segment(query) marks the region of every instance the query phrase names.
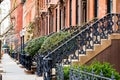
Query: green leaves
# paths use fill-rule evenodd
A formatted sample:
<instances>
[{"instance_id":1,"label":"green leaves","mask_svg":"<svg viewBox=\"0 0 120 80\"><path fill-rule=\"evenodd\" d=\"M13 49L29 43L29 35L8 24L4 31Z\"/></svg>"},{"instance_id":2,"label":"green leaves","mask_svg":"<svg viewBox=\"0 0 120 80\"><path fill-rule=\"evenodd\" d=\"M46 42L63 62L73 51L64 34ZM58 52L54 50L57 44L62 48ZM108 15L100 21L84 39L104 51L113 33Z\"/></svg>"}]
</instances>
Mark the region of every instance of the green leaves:
<instances>
[{"instance_id":1,"label":"green leaves","mask_svg":"<svg viewBox=\"0 0 120 80\"><path fill-rule=\"evenodd\" d=\"M57 32L59 33L55 33L48 37L48 38L45 36L31 40L27 45L25 48L25 52L29 53L31 56L34 56L36 52L37 53L39 50L39 53L43 53L48 50L51 49L53 49L53 46L57 44L62 40L66 38L66 37L70 35L70 33L66 32Z\"/></svg>"},{"instance_id":2,"label":"green leaves","mask_svg":"<svg viewBox=\"0 0 120 80\"><path fill-rule=\"evenodd\" d=\"M84 65L80 67L82 71L83 70L85 69L88 71L86 72L91 72L93 68L95 74L100 75L101 69L102 71L102 72L104 76L104 77L108 77L111 78L113 72L114 77L115 75L115 80L120 80L120 75L113 67L110 63L105 62L101 63L97 61L94 61L91 65L87 66L89 65ZM64 76L65 80L69 79L69 73L70 67L68 66L69 67L64 67ZM76 69L78 69L78 65L76 65L72 66Z\"/></svg>"},{"instance_id":3,"label":"green leaves","mask_svg":"<svg viewBox=\"0 0 120 80\"><path fill-rule=\"evenodd\" d=\"M41 53L43 53L48 50L52 50L54 45L57 45L57 44L71 34L67 32L58 32L56 33L55 33L46 39L42 45L40 50L38 51ZM57 47L58 46L56 46L56 47Z\"/></svg>"},{"instance_id":4,"label":"green leaves","mask_svg":"<svg viewBox=\"0 0 120 80\"><path fill-rule=\"evenodd\" d=\"M114 75L116 80L120 80L120 76L118 72L116 71L110 63L105 62L101 63L97 61L93 62L90 66L86 66L86 67L90 72L93 68L96 75L97 73L99 75L102 69L102 71L104 76L107 77L111 78L112 73L112 71Z\"/></svg>"},{"instance_id":5,"label":"green leaves","mask_svg":"<svg viewBox=\"0 0 120 80\"><path fill-rule=\"evenodd\" d=\"M29 53L31 56L34 56L41 47L41 46L46 39L48 37L44 36L42 37L36 38L30 41L25 48L25 52Z\"/></svg>"},{"instance_id":6,"label":"green leaves","mask_svg":"<svg viewBox=\"0 0 120 80\"><path fill-rule=\"evenodd\" d=\"M28 26L28 28L27 32L31 34L32 32L33 34L33 30L35 26L34 27L35 23L34 22L30 22Z\"/></svg>"},{"instance_id":7,"label":"green leaves","mask_svg":"<svg viewBox=\"0 0 120 80\"><path fill-rule=\"evenodd\" d=\"M68 67L64 67L64 80L69 80L69 76L70 66L66 66Z\"/></svg>"}]
</instances>

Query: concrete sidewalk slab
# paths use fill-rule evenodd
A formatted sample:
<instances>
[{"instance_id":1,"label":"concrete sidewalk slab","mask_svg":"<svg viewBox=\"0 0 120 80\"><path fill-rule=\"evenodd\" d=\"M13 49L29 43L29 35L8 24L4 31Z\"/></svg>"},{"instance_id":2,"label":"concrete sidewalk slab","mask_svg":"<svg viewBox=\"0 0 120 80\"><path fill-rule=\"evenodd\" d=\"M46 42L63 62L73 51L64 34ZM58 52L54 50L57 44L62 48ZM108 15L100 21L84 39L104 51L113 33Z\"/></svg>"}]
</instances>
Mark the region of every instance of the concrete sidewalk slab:
<instances>
[{"instance_id":1,"label":"concrete sidewalk slab","mask_svg":"<svg viewBox=\"0 0 120 80\"><path fill-rule=\"evenodd\" d=\"M3 76L2 80L39 80L37 79L35 74L27 74L24 72L24 68L20 68L19 65L18 65L10 58L8 54L4 54L1 61L1 66L3 67L3 71L4 71L2 74L2 78ZM42 80L42 78L38 79L41 80Z\"/></svg>"}]
</instances>

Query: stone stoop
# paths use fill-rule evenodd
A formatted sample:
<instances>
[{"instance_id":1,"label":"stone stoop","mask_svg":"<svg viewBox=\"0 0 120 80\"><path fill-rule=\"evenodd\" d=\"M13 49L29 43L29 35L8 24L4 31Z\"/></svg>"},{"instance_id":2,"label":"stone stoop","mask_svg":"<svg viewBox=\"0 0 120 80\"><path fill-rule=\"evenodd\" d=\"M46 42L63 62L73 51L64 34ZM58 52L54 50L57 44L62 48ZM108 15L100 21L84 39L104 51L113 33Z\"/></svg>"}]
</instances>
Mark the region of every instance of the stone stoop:
<instances>
[{"instance_id":1,"label":"stone stoop","mask_svg":"<svg viewBox=\"0 0 120 80\"><path fill-rule=\"evenodd\" d=\"M95 45L97 44L94 45L94 50L90 51L86 51L86 55L84 56L79 56L79 61L73 61L73 64L78 64L82 65L86 63L97 55L104 50L110 46L111 46L111 43L112 39L120 39L120 34L115 33L115 34L110 35L108 39L105 39L101 40L101 44L97 45L99 44Z\"/></svg>"},{"instance_id":2,"label":"stone stoop","mask_svg":"<svg viewBox=\"0 0 120 80\"><path fill-rule=\"evenodd\" d=\"M35 80L43 80L43 77L36 76Z\"/></svg>"},{"instance_id":3,"label":"stone stoop","mask_svg":"<svg viewBox=\"0 0 120 80\"><path fill-rule=\"evenodd\" d=\"M1 64L0 62L0 73L3 73L5 71L3 69L1 60L0 59Z\"/></svg>"},{"instance_id":4,"label":"stone stoop","mask_svg":"<svg viewBox=\"0 0 120 80\"><path fill-rule=\"evenodd\" d=\"M24 69L24 72L27 74L34 74L34 71L30 70Z\"/></svg>"},{"instance_id":5,"label":"stone stoop","mask_svg":"<svg viewBox=\"0 0 120 80\"><path fill-rule=\"evenodd\" d=\"M2 66L0 64L0 80L2 80L2 74L4 71Z\"/></svg>"},{"instance_id":6,"label":"stone stoop","mask_svg":"<svg viewBox=\"0 0 120 80\"><path fill-rule=\"evenodd\" d=\"M4 72L2 67L1 69L0 67L0 73L3 73Z\"/></svg>"},{"instance_id":7,"label":"stone stoop","mask_svg":"<svg viewBox=\"0 0 120 80\"><path fill-rule=\"evenodd\" d=\"M20 64L19 65L20 68L24 68L24 66Z\"/></svg>"}]
</instances>

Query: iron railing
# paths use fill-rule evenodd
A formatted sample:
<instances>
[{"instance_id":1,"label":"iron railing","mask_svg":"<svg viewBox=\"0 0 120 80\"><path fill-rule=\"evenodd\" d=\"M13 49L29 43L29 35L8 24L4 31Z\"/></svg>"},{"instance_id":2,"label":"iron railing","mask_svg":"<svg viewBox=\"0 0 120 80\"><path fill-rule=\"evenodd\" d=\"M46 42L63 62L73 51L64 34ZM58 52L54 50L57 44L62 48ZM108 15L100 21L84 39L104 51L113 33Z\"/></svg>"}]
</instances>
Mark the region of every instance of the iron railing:
<instances>
[{"instance_id":1,"label":"iron railing","mask_svg":"<svg viewBox=\"0 0 120 80\"><path fill-rule=\"evenodd\" d=\"M19 54L19 60L20 64L22 64L27 70L31 70L32 62L32 57L27 54Z\"/></svg>"},{"instance_id":2,"label":"iron railing","mask_svg":"<svg viewBox=\"0 0 120 80\"><path fill-rule=\"evenodd\" d=\"M74 48L77 48L77 45L75 44L71 44L75 42L74 41L76 42L75 38L74 40L71 40L69 39L73 37L83 29L94 23L97 19L94 19L90 21L89 22L82 26L70 26L69 28L65 28L60 31L67 32L71 32L71 35L61 41L56 45L52 46L52 49L54 49L54 50L50 50L43 53L44 55L39 54L35 55L35 58L34 56L36 63L37 61L37 74L38 76L42 76L43 72L47 72L45 71L43 71L47 69L47 65L48 66L54 67L53 66L56 64L51 65L47 64L45 62L47 62L47 61L48 60L50 60L48 58L46 61L46 59L43 60L43 58L49 57L48 56L54 57L53 59L54 59L54 62L52 60L52 64L53 63L60 62L61 62L64 56L65 58L68 54L66 53L69 53L71 51L74 52ZM64 47L64 50L61 50L65 53L63 54L61 54L63 53L58 51L61 49L63 49ZM71 46L72 47L70 51L66 51L68 49L69 50L69 46ZM44 70L43 67L43 63L44 65L44 62L46 67L46 68L44 67ZM54 52L58 52L60 52L57 54L54 54ZM75 58L76 56L75 55L71 58ZM67 43L67 45L66 45L66 41L70 43ZM67 62L66 60L66 63L69 63L69 61ZM55 55L56 57L56 58L55 60L54 58L55 58ZM62 57L57 57L60 56ZM48 63L50 62L48 61ZM47 71L49 71L48 69ZM58 46L59 45L61 46ZM77 58L78 60L78 57Z\"/></svg>"},{"instance_id":3,"label":"iron railing","mask_svg":"<svg viewBox=\"0 0 120 80\"><path fill-rule=\"evenodd\" d=\"M67 80L115 80L115 77L113 71L110 78L104 76L104 74L101 69L101 72L99 74L95 74L94 69L94 68L90 71L92 72L89 71L85 68L82 70L80 67L76 68L70 66L70 67L69 71L68 69L69 73L70 74L66 75L64 75L64 70L62 65L60 64L61 65L56 65L56 80L66 80L66 78L63 78L66 76L67 78ZM68 76L70 77L68 79L67 75Z\"/></svg>"},{"instance_id":4,"label":"iron railing","mask_svg":"<svg viewBox=\"0 0 120 80\"><path fill-rule=\"evenodd\" d=\"M86 50L89 49L94 49L94 44L101 44L101 39L108 39L108 35L111 35L113 33L119 33L120 31L120 14L116 14L112 13L113 14L109 14L98 20L92 24L85 25L85 29L81 30L79 29L73 32L73 34L60 42L59 44L58 42L59 46L54 46L57 47L53 50L46 52L44 56L43 54L43 58L38 58L39 62L37 62L38 68L42 68L40 70L42 71L37 70L37 73L40 74L44 73L44 80L51 80L52 76L51 75L51 69L55 67L56 63L61 63L63 61L64 64L70 64L72 60L77 59L77 60L79 59L79 55L82 54L86 54ZM78 51L78 53L75 52ZM40 56L42 56L41 54Z\"/></svg>"}]
</instances>

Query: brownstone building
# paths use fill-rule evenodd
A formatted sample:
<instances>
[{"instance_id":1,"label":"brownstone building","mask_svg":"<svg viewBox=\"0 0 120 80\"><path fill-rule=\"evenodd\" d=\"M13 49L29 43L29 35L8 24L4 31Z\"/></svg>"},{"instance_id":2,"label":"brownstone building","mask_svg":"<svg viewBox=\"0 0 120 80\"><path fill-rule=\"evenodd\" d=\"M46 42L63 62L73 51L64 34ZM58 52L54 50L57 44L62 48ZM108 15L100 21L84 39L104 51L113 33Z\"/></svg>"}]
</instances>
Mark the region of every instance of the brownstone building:
<instances>
[{"instance_id":1,"label":"brownstone building","mask_svg":"<svg viewBox=\"0 0 120 80\"><path fill-rule=\"evenodd\" d=\"M15 10L11 15L11 21L14 20L15 24L15 32L18 33L19 33L22 28L23 28L26 30L25 37L25 41L26 41L32 38L32 37L36 37L49 34L49 33L54 32L58 32L62 29L66 27L72 26L81 25L84 23L97 17L98 18L100 18L104 16L108 13L120 13L119 6L120 1L119 0L11 0L11 9L18 5L19 4L20 4ZM33 28L31 31L31 33L29 33L29 25L32 23L34 23ZM21 4L20 5L21 1L23 1L23 4ZM16 35L19 36L18 34Z\"/></svg>"},{"instance_id":2,"label":"brownstone building","mask_svg":"<svg viewBox=\"0 0 120 80\"><path fill-rule=\"evenodd\" d=\"M19 0L11 0L10 3L10 14L11 12L10 17L10 23L13 28L11 29L11 33L12 32L10 36L8 36L10 40L11 38L11 41L9 41L11 48L13 45L13 49L19 46L20 44L20 40L21 42L20 37L20 31L22 30L23 22L22 18L23 16L23 5L21 1Z\"/></svg>"},{"instance_id":3,"label":"brownstone building","mask_svg":"<svg viewBox=\"0 0 120 80\"><path fill-rule=\"evenodd\" d=\"M98 18L100 18L106 15L106 14L114 12L114 13L118 13L119 11L119 7L118 3L120 3L119 0L39 0L39 6L40 4L39 8L40 12L39 10L40 23L39 21L41 31L40 33L41 35L45 35L50 33L53 32L57 32L61 30L62 28L71 26L82 25L83 23L93 19L97 17Z\"/></svg>"}]
</instances>

